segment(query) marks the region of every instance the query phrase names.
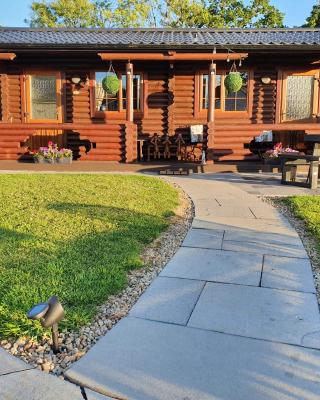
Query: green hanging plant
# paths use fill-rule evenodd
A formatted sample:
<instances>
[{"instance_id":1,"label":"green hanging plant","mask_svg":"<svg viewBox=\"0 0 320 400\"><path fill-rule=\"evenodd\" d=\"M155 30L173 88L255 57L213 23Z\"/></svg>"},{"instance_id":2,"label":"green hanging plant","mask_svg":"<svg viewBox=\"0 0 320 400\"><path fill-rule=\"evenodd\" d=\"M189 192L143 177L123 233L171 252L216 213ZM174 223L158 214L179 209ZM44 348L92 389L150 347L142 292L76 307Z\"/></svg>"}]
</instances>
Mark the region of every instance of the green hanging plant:
<instances>
[{"instance_id":1,"label":"green hanging plant","mask_svg":"<svg viewBox=\"0 0 320 400\"><path fill-rule=\"evenodd\" d=\"M230 71L228 75L226 77L224 81L224 84L226 88L228 93L232 93L239 92L241 89L243 85L243 79L240 73L241 72L236 72Z\"/></svg>"},{"instance_id":2,"label":"green hanging plant","mask_svg":"<svg viewBox=\"0 0 320 400\"><path fill-rule=\"evenodd\" d=\"M103 77L102 84L102 86L105 92L109 95L114 95L118 93L120 88L120 82L118 76L114 73L111 74L107 74L104 79Z\"/></svg>"}]
</instances>

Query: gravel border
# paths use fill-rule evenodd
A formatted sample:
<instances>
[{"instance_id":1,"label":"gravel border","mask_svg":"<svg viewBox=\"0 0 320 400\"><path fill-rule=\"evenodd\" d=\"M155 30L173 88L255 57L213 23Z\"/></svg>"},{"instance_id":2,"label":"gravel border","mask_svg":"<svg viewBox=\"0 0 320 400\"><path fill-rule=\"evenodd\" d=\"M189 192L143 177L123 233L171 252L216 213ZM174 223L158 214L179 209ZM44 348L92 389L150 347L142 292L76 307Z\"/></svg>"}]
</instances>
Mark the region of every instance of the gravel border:
<instances>
[{"instance_id":1,"label":"gravel border","mask_svg":"<svg viewBox=\"0 0 320 400\"><path fill-rule=\"evenodd\" d=\"M318 303L320 306L320 251L317 247L317 242L313 235L309 231L305 221L295 216L290 207L280 201L286 197L265 197L264 200L274 206L281 214L285 216L290 223L295 229L299 235L302 242L310 259L316 288Z\"/></svg>"},{"instance_id":2,"label":"gravel border","mask_svg":"<svg viewBox=\"0 0 320 400\"><path fill-rule=\"evenodd\" d=\"M122 318L126 316L137 300L177 251L191 226L194 214L193 204L189 196L177 185L165 180L179 191L179 205L170 221L168 229L143 250L141 257L145 267L128 272L128 286L118 294L109 297L107 302L98 308L96 317L91 323L83 327L77 332L61 332L59 338L61 352L54 356L51 348L51 339L45 339L40 342L20 339L15 342L4 340L0 342L1 346L11 354L45 372L54 374L62 378L62 374L70 367L72 363L79 359L103 336Z\"/></svg>"}]
</instances>

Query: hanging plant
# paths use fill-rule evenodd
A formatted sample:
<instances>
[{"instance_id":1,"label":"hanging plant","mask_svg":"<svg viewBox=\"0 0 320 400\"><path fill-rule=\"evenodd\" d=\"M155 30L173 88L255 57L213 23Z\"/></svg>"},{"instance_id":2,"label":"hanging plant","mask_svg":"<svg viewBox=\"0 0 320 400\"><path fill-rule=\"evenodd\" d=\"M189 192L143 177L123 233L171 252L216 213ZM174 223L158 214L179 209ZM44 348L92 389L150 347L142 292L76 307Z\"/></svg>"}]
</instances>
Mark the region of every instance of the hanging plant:
<instances>
[{"instance_id":1,"label":"hanging plant","mask_svg":"<svg viewBox=\"0 0 320 400\"><path fill-rule=\"evenodd\" d=\"M243 85L243 80L241 74L238 72L230 72L226 77L224 83L226 88L229 94L230 93L239 92L241 89Z\"/></svg>"},{"instance_id":2,"label":"hanging plant","mask_svg":"<svg viewBox=\"0 0 320 400\"><path fill-rule=\"evenodd\" d=\"M118 76L114 73L110 74L109 72L102 81L102 86L105 92L109 95L114 95L118 93L120 88L120 82Z\"/></svg>"},{"instance_id":3,"label":"hanging plant","mask_svg":"<svg viewBox=\"0 0 320 400\"><path fill-rule=\"evenodd\" d=\"M243 85L243 79L240 72L237 71L235 63L234 63L231 68L230 72L229 73L226 77L224 81L224 84L226 88L228 93L232 93L239 92L241 89Z\"/></svg>"}]
</instances>

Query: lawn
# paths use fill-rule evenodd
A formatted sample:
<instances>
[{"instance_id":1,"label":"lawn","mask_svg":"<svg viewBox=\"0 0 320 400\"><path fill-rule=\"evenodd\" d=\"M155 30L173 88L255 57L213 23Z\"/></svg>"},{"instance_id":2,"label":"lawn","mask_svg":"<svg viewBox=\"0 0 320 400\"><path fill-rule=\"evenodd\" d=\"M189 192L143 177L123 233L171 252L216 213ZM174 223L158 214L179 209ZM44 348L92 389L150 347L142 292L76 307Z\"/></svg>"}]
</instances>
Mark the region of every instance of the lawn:
<instances>
[{"instance_id":1,"label":"lawn","mask_svg":"<svg viewBox=\"0 0 320 400\"><path fill-rule=\"evenodd\" d=\"M53 294L57 295L64 305L66 312L66 317L61 326L68 329L76 329L90 321L96 312L97 306L105 302L109 295L117 293L126 285L127 271L142 266L140 255L144 247L165 230L169 223L169 218L178 204L178 194L176 190L161 180L148 177L116 175L20 174L0 175L0 338L27 336L41 337L45 334L40 325L26 319L26 312L35 303L45 301Z\"/></svg>"},{"instance_id":2,"label":"lawn","mask_svg":"<svg viewBox=\"0 0 320 400\"><path fill-rule=\"evenodd\" d=\"M296 217L304 220L308 229L316 239L318 243L318 247L320 251L320 196L292 196L294 197L289 197L283 200L290 208Z\"/></svg>"}]
</instances>

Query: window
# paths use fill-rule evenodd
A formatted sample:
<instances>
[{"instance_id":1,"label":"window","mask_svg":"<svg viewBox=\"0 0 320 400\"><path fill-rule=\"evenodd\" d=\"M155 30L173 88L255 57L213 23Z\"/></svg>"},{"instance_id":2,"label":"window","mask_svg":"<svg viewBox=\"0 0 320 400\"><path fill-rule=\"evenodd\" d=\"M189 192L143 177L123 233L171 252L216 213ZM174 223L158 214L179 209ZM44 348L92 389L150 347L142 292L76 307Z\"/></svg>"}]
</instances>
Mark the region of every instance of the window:
<instances>
[{"instance_id":1,"label":"window","mask_svg":"<svg viewBox=\"0 0 320 400\"><path fill-rule=\"evenodd\" d=\"M216 75L215 90L215 109L228 112L237 111L247 111L248 97L248 72L240 72L243 79L243 87L239 92L235 93L227 93L227 91L224 87L224 80L226 76L227 72L223 72L223 73ZM204 110L208 109L209 78L209 74L202 74L200 80L200 109Z\"/></svg>"},{"instance_id":2,"label":"window","mask_svg":"<svg viewBox=\"0 0 320 400\"><path fill-rule=\"evenodd\" d=\"M286 70L282 72L282 98L280 112L281 114L279 115L281 122L290 121L314 121L315 117L318 113L319 106L318 102L319 98L319 70L295 71Z\"/></svg>"},{"instance_id":3,"label":"window","mask_svg":"<svg viewBox=\"0 0 320 400\"><path fill-rule=\"evenodd\" d=\"M26 74L26 111L27 121L52 121L61 120L61 78L59 73L55 72L36 72L38 73Z\"/></svg>"},{"instance_id":4,"label":"window","mask_svg":"<svg viewBox=\"0 0 320 400\"><path fill-rule=\"evenodd\" d=\"M104 90L102 86L102 80L106 75L106 72L95 72L95 111L122 111L126 109L127 104L126 81L126 74L119 74L120 86L119 92L115 95L108 95ZM133 74L133 107L135 111L141 110L142 98L142 81L141 74Z\"/></svg>"},{"instance_id":5,"label":"window","mask_svg":"<svg viewBox=\"0 0 320 400\"><path fill-rule=\"evenodd\" d=\"M247 96L248 92L247 88L248 82L248 73L245 72L241 73L241 74L243 81L243 85L239 92L230 93L229 94L225 88L225 111L246 111L247 109Z\"/></svg>"},{"instance_id":6,"label":"window","mask_svg":"<svg viewBox=\"0 0 320 400\"><path fill-rule=\"evenodd\" d=\"M202 86L201 91L202 95L201 106L202 109L208 109L209 83L209 75L207 74L203 74L202 77ZM215 86L216 87L215 94L215 108L220 110L221 106L221 75L216 75L216 79Z\"/></svg>"}]
</instances>

